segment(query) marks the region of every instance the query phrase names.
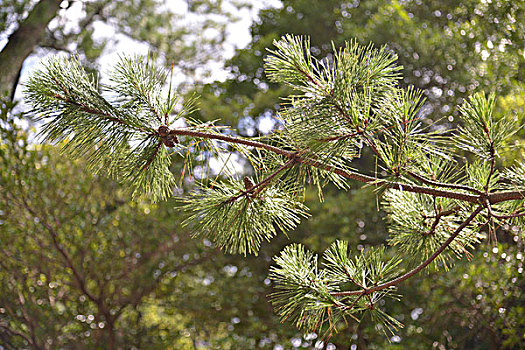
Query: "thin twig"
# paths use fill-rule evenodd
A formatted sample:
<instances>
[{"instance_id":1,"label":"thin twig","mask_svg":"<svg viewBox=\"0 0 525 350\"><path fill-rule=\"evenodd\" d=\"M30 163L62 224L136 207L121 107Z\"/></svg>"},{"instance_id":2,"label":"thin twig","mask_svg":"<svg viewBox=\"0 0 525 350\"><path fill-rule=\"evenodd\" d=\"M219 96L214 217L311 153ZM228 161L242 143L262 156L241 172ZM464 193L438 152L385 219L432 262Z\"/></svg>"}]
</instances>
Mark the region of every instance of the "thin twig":
<instances>
[{"instance_id":1,"label":"thin twig","mask_svg":"<svg viewBox=\"0 0 525 350\"><path fill-rule=\"evenodd\" d=\"M434 253L421 264L412 270L401 276L395 279L385 283L364 290L337 292L330 293L330 295L335 296L348 296L353 295L368 294L382 290L391 287L395 286L404 281L412 277L418 273L426 267L440 255L450 244L459 234L462 230L470 224L479 213L483 210L484 206L479 206L454 232Z\"/></svg>"},{"instance_id":2,"label":"thin twig","mask_svg":"<svg viewBox=\"0 0 525 350\"><path fill-rule=\"evenodd\" d=\"M443 216L447 216L453 214L459 210L460 208L461 207L457 206L453 208L452 209L438 212L434 217L435 219L430 228L429 231L422 235L426 236L434 234L435 230L437 227L440 221Z\"/></svg>"},{"instance_id":3,"label":"thin twig","mask_svg":"<svg viewBox=\"0 0 525 350\"><path fill-rule=\"evenodd\" d=\"M258 190L253 194L254 198L263 189L268 186L270 182L284 170L292 166L296 161L295 159L291 158L284 164L276 170L270 175L261 181L251 187L246 189L239 194L229 199L228 202L233 202L241 197L250 193L258 188Z\"/></svg>"},{"instance_id":4,"label":"thin twig","mask_svg":"<svg viewBox=\"0 0 525 350\"><path fill-rule=\"evenodd\" d=\"M491 147L490 151L491 155L490 160L490 170L485 186L485 193L488 194L489 190L490 182L495 170L495 152L492 140L491 143Z\"/></svg>"},{"instance_id":5,"label":"thin twig","mask_svg":"<svg viewBox=\"0 0 525 350\"><path fill-rule=\"evenodd\" d=\"M507 219L521 217L525 216L525 212L511 213L513 214L503 215L498 215L493 212L492 211L491 215L498 219Z\"/></svg>"},{"instance_id":6,"label":"thin twig","mask_svg":"<svg viewBox=\"0 0 525 350\"><path fill-rule=\"evenodd\" d=\"M155 158L158 152L162 145L162 144L163 143L159 142L156 147L153 153L149 158L144 166L142 170L144 171L147 170Z\"/></svg>"},{"instance_id":7,"label":"thin twig","mask_svg":"<svg viewBox=\"0 0 525 350\"><path fill-rule=\"evenodd\" d=\"M469 186L458 184L449 184L431 180L424 177L416 173L409 171L407 171L407 175L408 174L417 180L418 180L428 185L446 188L457 189L468 191L474 193L478 195L480 195L482 192L476 189Z\"/></svg>"}]
</instances>

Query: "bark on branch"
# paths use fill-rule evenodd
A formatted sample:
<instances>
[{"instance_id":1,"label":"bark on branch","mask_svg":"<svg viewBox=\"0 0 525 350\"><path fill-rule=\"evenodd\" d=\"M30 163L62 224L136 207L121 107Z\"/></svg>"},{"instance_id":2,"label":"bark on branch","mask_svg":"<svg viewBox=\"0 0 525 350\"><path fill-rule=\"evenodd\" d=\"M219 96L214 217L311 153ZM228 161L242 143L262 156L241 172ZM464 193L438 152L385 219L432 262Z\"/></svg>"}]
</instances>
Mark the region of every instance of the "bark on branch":
<instances>
[{"instance_id":1,"label":"bark on branch","mask_svg":"<svg viewBox=\"0 0 525 350\"><path fill-rule=\"evenodd\" d=\"M518 190L514 191L502 191L487 194L483 193L475 194L465 192L471 188L458 188L454 185L440 187L453 187L455 190L416 185L391 181L351 171L329 166L315 160L300 156L300 150L287 150L260 142L242 138L219 134L203 132L184 128L186 129L173 129L169 130L169 135L181 136L185 136L218 140L236 144L240 144L269 151L295 160L296 162L308 165L336 174L348 179L355 180L376 187L380 187L430 195L437 197L449 198L475 204L484 204L488 200L490 204L513 200L517 200L525 198L525 191ZM436 187L442 183L435 183Z\"/></svg>"},{"instance_id":2,"label":"bark on branch","mask_svg":"<svg viewBox=\"0 0 525 350\"><path fill-rule=\"evenodd\" d=\"M56 16L60 6L61 0L40 0L33 8L26 19L20 25L9 37L6 45L0 53L0 97L7 96L12 100L13 99L15 90L18 83L19 77L24 61L28 57L45 35L45 31L50 21Z\"/></svg>"}]
</instances>

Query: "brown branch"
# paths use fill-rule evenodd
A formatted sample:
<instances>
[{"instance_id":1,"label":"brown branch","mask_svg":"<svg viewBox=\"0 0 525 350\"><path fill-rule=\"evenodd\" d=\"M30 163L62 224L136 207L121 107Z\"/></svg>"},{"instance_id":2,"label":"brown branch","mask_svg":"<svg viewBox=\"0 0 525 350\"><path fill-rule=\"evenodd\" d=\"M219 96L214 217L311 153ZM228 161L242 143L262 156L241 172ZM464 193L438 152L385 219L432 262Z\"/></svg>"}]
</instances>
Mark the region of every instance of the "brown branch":
<instances>
[{"instance_id":1,"label":"brown branch","mask_svg":"<svg viewBox=\"0 0 525 350\"><path fill-rule=\"evenodd\" d=\"M289 151L263 143L225 135L208 133L186 129L172 129L169 134L202 138L213 139L264 149L284 156L288 158L293 158L300 163L313 166L320 169L334 173L348 179L359 181L377 187L384 187L404 191L420 193L440 197L456 199L476 204L480 202L480 196L459 192L444 190L409 184L404 184L381 179L355 172L345 170L324 164L314 160L298 156L297 152ZM509 192L510 195L516 196L516 192ZM489 199L495 194L489 195ZM522 195L525 197L525 190Z\"/></svg>"},{"instance_id":2,"label":"brown branch","mask_svg":"<svg viewBox=\"0 0 525 350\"><path fill-rule=\"evenodd\" d=\"M17 289L18 300L20 305L20 309L22 314L22 317L25 321L27 325L28 329L30 333L29 335L32 340L32 343L35 348L41 348L38 344L35 333L35 330L37 327L32 317L30 317L24 305L25 305L25 299L21 291ZM13 278L12 283L14 283L14 279Z\"/></svg>"},{"instance_id":3,"label":"brown branch","mask_svg":"<svg viewBox=\"0 0 525 350\"><path fill-rule=\"evenodd\" d=\"M454 199L476 204L483 203L486 197L491 204L512 200L519 200L525 198L525 190L495 192L493 193L477 195L460 192L439 189L409 184L394 182L326 165L314 160L297 156L297 152L284 150L284 149L259 142L220 134L215 134L185 129L172 129L169 134L219 140L264 149L284 156L288 158L293 158L300 163L313 166L320 169L334 173L348 179L359 181L377 187L381 187L417 193L425 194L437 197L441 197Z\"/></svg>"},{"instance_id":4,"label":"brown branch","mask_svg":"<svg viewBox=\"0 0 525 350\"><path fill-rule=\"evenodd\" d=\"M476 189L469 186L458 184L449 184L431 180L424 177L416 173L409 171L407 171L407 175L408 174L417 180L422 182L428 185L446 188L462 190L468 191L474 193L478 195L480 195L482 192Z\"/></svg>"},{"instance_id":5,"label":"brown branch","mask_svg":"<svg viewBox=\"0 0 525 350\"><path fill-rule=\"evenodd\" d=\"M156 147L153 153L149 158L144 166L142 170L144 171L147 170L155 158L158 152L162 145L162 144L163 143L159 142Z\"/></svg>"},{"instance_id":6,"label":"brown branch","mask_svg":"<svg viewBox=\"0 0 525 350\"><path fill-rule=\"evenodd\" d=\"M100 313L104 315L107 325L107 331L109 334L109 338L108 349L113 349L115 340L114 327L114 322L118 316L111 315L104 301L102 294L102 292L99 298L92 294L87 288L85 278L78 270L74 264L73 261L67 252L58 241L58 234L54 228L42 217L37 214L35 210L30 207L25 198L21 196L23 204L27 211L37 218L38 218L42 225L46 228L50 235L54 248L58 251L65 261L67 267L69 267L73 273L74 278L83 294L90 300L97 305Z\"/></svg>"},{"instance_id":7,"label":"brown branch","mask_svg":"<svg viewBox=\"0 0 525 350\"><path fill-rule=\"evenodd\" d=\"M265 149L272 152L285 156L289 158L295 157L295 152L291 151L287 151L280 148L263 143L255 141L225 135L221 134L216 134L208 133L186 129L171 129L170 134L182 136L186 136L202 138L219 140L253 147Z\"/></svg>"},{"instance_id":8,"label":"brown branch","mask_svg":"<svg viewBox=\"0 0 525 350\"><path fill-rule=\"evenodd\" d=\"M67 53L71 55L73 54L73 51L66 47L67 46L62 46L58 44L55 42L49 42L51 43L47 43L40 45L41 48L50 49L57 51L62 51Z\"/></svg>"},{"instance_id":9,"label":"brown branch","mask_svg":"<svg viewBox=\"0 0 525 350\"><path fill-rule=\"evenodd\" d=\"M340 292L334 292L329 295L336 296L344 296L355 295L370 294L391 287L395 286L404 281L412 277L418 273L426 267L440 255L450 244L459 234L462 230L470 224L479 213L483 210L484 206L479 206L454 232L434 253L421 264L412 270L401 276L388 282L369 288L361 290Z\"/></svg>"},{"instance_id":10,"label":"brown branch","mask_svg":"<svg viewBox=\"0 0 525 350\"><path fill-rule=\"evenodd\" d=\"M507 201L514 200L520 200L525 199L525 190L518 190L514 191L506 191L490 193L486 196L491 204L494 204Z\"/></svg>"},{"instance_id":11,"label":"brown branch","mask_svg":"<svg viewBox=\"0 0 525 350\"><path fill-rule=\"evenodd\" d=\"M239 194L229 199L228 202L233 202L243 196L248 194L252 192L258 188L258 190L252 195L257 197L257 194L261 192L264 188L268 186L270 182L284 170L291 167L296 161L293 157L267 177L261 181L254 185L246 189Z\"/></svg>"},{"instance_id":12,"label":"brown branch","mask_svg":"<svg viewBox=\"0 0 525 350\"><path fill-rule=\"evenodd\" d=\"M440 221L443 216L447 216L453 214L459 210L460 208L461 207L457 206L453 208L452 209L438 212L434 217L435 219L431 226L430 230L424 234L425 236L432 235L437 227Z\"/></svg>"},{"instance_id":13,"label":"brown branch","mask_svg":"<svg viewBox=\"0 0 525 350\"><path fill-rule=\"evenodd\" d=\"M0 95L6 94L12 100L16 87L19 82L20 74L23 64L27 58L39 44L44 37L46 28L53 18L55 18L60 8L61 1L57 0L39 0L32 8L25 19L19 23L18 28L9 36L7 44L0 50Z\"/></svg>"},{"instance_id":14,"label":"brown branch","mask_svg":"<svg viewBox=\"0 0 525 350\"><path fill-rule=\"evenodd\" d=\"M525 211L524 213L523 209L518 209L514 210L511 214L501 215L495 214L492 208L491 204L488 199L486 199L485 204L486 207L490 216L494 217L498 219L507 219L525 216Z\"/></svg>"},{"instance_id":15,"label":"brown branch","mask_svg":"<svg viewBox=\"0 0 525 350\"><path fill-rule=\"evenodd\" d=\"M111 3L113 1L109 0L108 0L101 2L90 15L80 21L79 25L79 29L80 29L76 35L77 38L88 26L94 22L96 16L100 16L105 7Z\"/></svg>"},{"instance_id":16,"label":"brown branch","mask_svg":"<svg viewBox=\"0 0 525 350\"><path fill-rule=\"evenodd\" d=\"M498 219L507 219L521 217L525 216L525 212L514 213L506 215L498 215L492 212L491 215Z\"/></svg>"},{"instance_id":17,"label":"brown branch","mask_svg":"<svg viewBox=\"0 0 525 350\"><path fill-rule=\"evenodd\" d=\"M363 297L364 293L363 293L359 295L358 296L353 302L347 309L351 309L357 304L359 300Z\"/></svg>"}]
</instances>

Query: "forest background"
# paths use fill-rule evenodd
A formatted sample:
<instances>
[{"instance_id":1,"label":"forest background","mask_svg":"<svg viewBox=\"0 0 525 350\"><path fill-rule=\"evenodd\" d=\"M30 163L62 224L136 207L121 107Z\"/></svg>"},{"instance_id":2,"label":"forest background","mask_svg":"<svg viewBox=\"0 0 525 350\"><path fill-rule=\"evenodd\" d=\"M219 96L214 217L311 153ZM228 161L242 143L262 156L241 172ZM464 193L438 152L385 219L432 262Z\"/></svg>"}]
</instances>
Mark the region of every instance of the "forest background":
<instances>
[{"instance_id":1,"label":"forest background","mask_svg":"<svg viewBox=\"0 0 525 350\"><path fill-rule=\"evenodd\" d=\"M114 58L116 38L133 43L133 48L153 52L168 68L172 67L182 93L189 98L196 91L202 96L193 117L205 121L219 119L238 129L241 136L258 136L278 127L279 97L289 92L269 82L263 73L263 59L274 40L287 33L309 35L313 53L321 57L330 53L332 40L336 46L355 37L361 44L385 45L398 54L406 87L412 85L423 90L427 99L421 121L449 127L454 126L462 99L476 91L497 93L497 113L514 113L523 125L525 102L525 4L521 1L340 1L302 1L262 2L206 0L179 2L144 0L122 1L39 1L13 0L0 3L0 38L6 43L0 54L0 85L2 89L0 159L0 346L6 349L102 348L193 349L307 349L311 348L346 349L513 349L525 346L525 319L523 265L523 229L515 226L498 227L497 242L483 241L470 258L458 261L450 271L426 272L400 286L402 300L389 306L389 312L405 325L395 336L386 337L365 318L358 325L351 323L323 344L316 334L303 334L289 324L280 322L266 299L273 289L267 273L273 257L289 242L302 242L310 249L321 252L337 239L345 239L354 251L386 242L387 236L385 214L378 209L376 194L356 183L348 193L326 187L322 204L313 190L306 198L313 216L288 235L264 244L257 258L230 255L217 251L207 239L192 239L181 223L183 216L175 199L155 204L130 200L129 192L110 179L87 172L82 162L69 160L53 145L39 145L35 140L37 125L28 119L19 89L24 77L44 54L78 54L86 67L95 72ZM238 30L228 26L256 14L248 46L232 51L232 38ZM503 158L510 160L524 157L523 132L518 133ZM181 172L185 164L174 161L174 170ZM241 171L248 171L240 160L235 165ZM366 166L366 154L358 165Z\"/></svg>"}]
</instances>

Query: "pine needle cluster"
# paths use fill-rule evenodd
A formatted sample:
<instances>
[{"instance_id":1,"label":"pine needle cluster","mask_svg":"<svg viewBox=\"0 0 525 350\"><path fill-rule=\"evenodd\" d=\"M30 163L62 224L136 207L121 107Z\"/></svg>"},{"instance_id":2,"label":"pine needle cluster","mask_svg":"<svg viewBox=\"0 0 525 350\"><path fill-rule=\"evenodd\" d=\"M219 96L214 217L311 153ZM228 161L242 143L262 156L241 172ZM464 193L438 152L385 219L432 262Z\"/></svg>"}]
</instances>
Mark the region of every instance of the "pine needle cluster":
<instances>
[{"instance_id":1,"label":"pine needle cluster","mask_svg":"<svg viewBox=\"0 0 525 350\"><path fill-rule=\"evenodd\" d=\"M257 254L261 244L264 240L268 241L280 232L284 233L294 229L307 214L307 208L294 196L298 192L293 188L288 188L282 184L266 189L264 193L252 192L246 195L242 195L246 188L241 182L237 181L215 183L211 186L201 186L183 199L185 210L191 214L186 220L184 224L190 226L196 236L204 236L210 238L220 247L229 253L252 254ZM254 184L250 180L246 180L246 184ZM219 216L223 220L216 220Z\"/></svg>"},{"instance_id":2,"label":"pine needle cluster","mask_svg":"<svg viewBox=\"0 0 525 350\"><path fill-rule=\"evenodd\" d=\"M180 97L169 87L166 97L162 95L167 79L167 73L153 64L152 60L141 57L121 58L110 78L112 84L106 85L99 83L97 76L87 73L77 57L68 58L52 57L43 63L43 68L32 76L25 87L25 97L38 121L44 121L40 134L46 140L64 144L64 152L74 158L85 157L92 169L97 171L104 170L130 185L134 196L144 195L154 200L168 198L176 181L170 169L171 159L169 153L157 131L160 125L169 126L193 110L195 99L188 99L177 112L173 113L178 106Z\"/></svg>"},{"instance_id":3,"label":"pine needle cluster","mask_svg":"<svg viewBox=\"0 0 525 350\"><path fill-rule=\"evenodd\" d=\"M298 327L309 332L317 332L323 330L323 325L328 324L324 337L330 334L349 317L359 321L367 312L375 320L382 324L385 331L390 333L402 326L400 322L387 314L379 307L378 302L386 297L397 298L393 288L386 289L365 295L360 293L348 294L340 291L356 290L376 285L398 276L402 270L398 268L402 260L398 257L387 259L384 247L367 249L352 260L346 241L336 241L324 252L321 265L317 255L307 250L301 244L293 244L285 248L275 260L277 266L270 269L270 278L276 281L275 287L278 291L271 295L272 302L283 320L290 320Z\"/></svg>"}]
</instances>

